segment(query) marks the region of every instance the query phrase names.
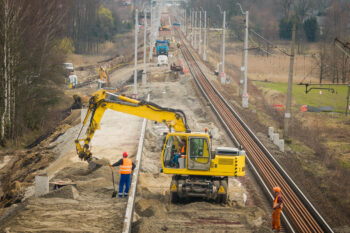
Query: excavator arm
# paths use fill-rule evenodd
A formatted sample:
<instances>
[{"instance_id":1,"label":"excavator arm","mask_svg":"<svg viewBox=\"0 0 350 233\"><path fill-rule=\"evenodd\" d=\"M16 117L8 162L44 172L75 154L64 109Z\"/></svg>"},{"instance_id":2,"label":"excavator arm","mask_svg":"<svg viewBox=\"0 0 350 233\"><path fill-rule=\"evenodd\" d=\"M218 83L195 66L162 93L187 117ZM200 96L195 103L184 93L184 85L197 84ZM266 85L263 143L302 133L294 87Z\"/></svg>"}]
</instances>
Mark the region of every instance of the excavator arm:
<instances>
[{"instance_id":1,"label":"excavator arm","mask_svg":"<svg viewBox=\"0 0 350 233\"><path fill-rule=\"evenodd\" d=\"M91 140L95 132L99 127L100 122L106 109L109 109L133 115L149 119L155 121L165 123L171 132L172 129L177 132L190 132L189 128L186 121L186 117L183 111L177 109L165 108L151 102L133 99L120 95L108 92L104 90L99 90L93 94L89 102L89 107L83 123L82 129L86 124L91 114L90 122L86 132L86 137L82 139L79 139L80 133L75 141L77 152L80 158L89 162L92 158L92 155L89 146Z\"/></svg>"}]
</instances>

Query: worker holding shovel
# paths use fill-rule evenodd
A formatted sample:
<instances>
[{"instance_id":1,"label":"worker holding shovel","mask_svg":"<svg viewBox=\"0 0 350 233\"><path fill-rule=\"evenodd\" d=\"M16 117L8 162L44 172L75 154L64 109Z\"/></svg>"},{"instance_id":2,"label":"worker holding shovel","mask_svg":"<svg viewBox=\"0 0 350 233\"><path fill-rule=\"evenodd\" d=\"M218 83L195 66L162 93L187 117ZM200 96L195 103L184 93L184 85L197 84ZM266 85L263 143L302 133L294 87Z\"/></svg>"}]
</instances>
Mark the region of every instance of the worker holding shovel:
<instances>
[{"instance_id":1,"label":"worker holding shovel","mask_svg":"<svg viewBox=\"0 0 350 233\"><path fill-rule=\"evenodd\" d=\"M129 186L130 186L131 174L135 167L135 165L128 157L128 153L126 152L123 153L123 158L121 159L117 162L112 165L113 164L109 164L109 165L113 170L113 167L118 166L120 166L119 172L120 174L119 191L118 196L121 197L126 197L128 196ZM112 197L116 195L114 190L113 196ZM113 177L113 172L112 175ZM114 176L113 179L114 181ZM125 190L124 188L125 185Z\"/></svg>"}]
</instances>

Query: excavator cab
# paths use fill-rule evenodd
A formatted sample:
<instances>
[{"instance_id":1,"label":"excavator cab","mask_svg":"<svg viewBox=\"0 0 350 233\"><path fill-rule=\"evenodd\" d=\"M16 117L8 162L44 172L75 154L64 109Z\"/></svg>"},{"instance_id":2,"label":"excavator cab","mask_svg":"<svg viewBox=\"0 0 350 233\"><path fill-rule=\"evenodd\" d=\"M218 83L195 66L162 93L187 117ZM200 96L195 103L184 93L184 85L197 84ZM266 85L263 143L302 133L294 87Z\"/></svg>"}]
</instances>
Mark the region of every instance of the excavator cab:
<instances>
[{"instance_id":1,"label":"excavator cab","mask_svg":"<svg viewBox=\"0 0 350 233\"><path fill-rule=\"evenodd\" d=\"M210 136L207 132L203 133L174 133L172 132L167 134L166 138L164 142L161 161L162 161L162 172L166 174L173 174L170 186L170 198L171 202L176 203L179 199L191 197L203 197L209 199L213 199L219 202L226 202L228 195L228 177L245 176L245 152L239 148L225 147L219 147L213 153L211 149Z\"/></svg>"},{"instance_id":2,"label":"excavator cab","mask_svg":"<svg viewBox=\"0 0 350 233\"><path fill-rule=\"evenodd\" d=\"M178 174L181 169L184 173L188 170L201 171L209 171L210 169L211 154L210 151L210 138L208 134L198 133L168 133L163 147L162 157L163 169L163 173Z\"/></svg>"}]
</instances>

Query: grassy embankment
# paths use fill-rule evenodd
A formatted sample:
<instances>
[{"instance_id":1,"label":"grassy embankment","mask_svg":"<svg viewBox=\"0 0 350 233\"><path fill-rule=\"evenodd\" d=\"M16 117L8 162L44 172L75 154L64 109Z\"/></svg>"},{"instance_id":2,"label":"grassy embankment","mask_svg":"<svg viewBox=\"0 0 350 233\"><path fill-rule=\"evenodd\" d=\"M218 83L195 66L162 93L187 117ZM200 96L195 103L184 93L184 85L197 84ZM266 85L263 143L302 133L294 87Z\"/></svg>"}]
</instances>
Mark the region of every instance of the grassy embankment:
<instances>
[{"instance_id":1,"label":"grassy embankment","mask_svg":"<svg viewBox=\"0 0 350 233\"><path fill-rule=\"evenodd\" d=\"M348 140L347 133L350 127L346 122L348 121L347 117L343 115L345 112L348 87L346 86L329 85L321 87L333 88L335 92L333 94L331 91L323 90L321 95L319 89L313 90L306 94L304 85L299 85L293 84L293 100L295 101L294 110L300 112L300 106L305 105L310 105L315 107L322 106L334 106L334 111L342 114L322 113L308 113L305 117L320 121L320 125L324 128L325 134L329 131L329 136L324 135L325 140L324 144L328 150L335 154L339 165L344 168L350 168L350 145L347 140ZM273 90L281 93L286 96L288 83L279 83L255 81L254 84L265 89ZM299 151L299 147L303 147L302 151L311 153L306 154L313 154L313 152L305 148L296 142L290 145L294 150ZM275 103L278 104L285 104L283 103Z\"/></svg>"},{"instance_id":2,"label":"grassy embankment","mask_svg":"<svg viewBox=\"0 0 350 233\"><path fill-rule=\"evenodd\" d=\"M323 106L334 106L334 111L340 113L345 113L348 89L348 86L329 85L317 86L319 85L311 86L313 88L320 88L318 87L326 88L330 88L334 89L334 93L330 90L324 90L316 89L312 90L306 94L304 85L300 85L294 84L293 87L293 98L297 106L308 105L316 107ZM266 82L255 81L254 84L258 86L276 91L286 95L287 91L288 83ZM322 94L319 93L322 91Z\"/></svg>"}]
</instances>

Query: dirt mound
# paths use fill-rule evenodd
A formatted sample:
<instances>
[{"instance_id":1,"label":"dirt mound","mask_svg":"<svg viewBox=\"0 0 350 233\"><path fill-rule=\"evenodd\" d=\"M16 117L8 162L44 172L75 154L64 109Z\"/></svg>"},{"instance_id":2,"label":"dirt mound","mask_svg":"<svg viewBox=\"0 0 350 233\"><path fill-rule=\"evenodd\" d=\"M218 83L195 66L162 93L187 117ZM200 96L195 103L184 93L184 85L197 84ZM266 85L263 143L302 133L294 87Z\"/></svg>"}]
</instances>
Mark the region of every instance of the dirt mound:
<instances>
[{"instance_id":1,"label":"dirt mound","mask_svg":"<svg viewBox=\"0 0 350 233\"><path fill-rule=\"evenodd\" d=\"M62 187L51 192L43 196L43 198L59 198L74 199L78 199L79 195L78 190L72 185L68 185L63 187Z\"/></svg>"},{"instance_id":2,"label":"dirt mound","mask_svg":"<svg viewBox=\"0 0 350 233\"><path fill-rule=\"evenodd\" d=\"M24 192L25 188L32 185L37 172L47 168L49 164L56 160L57 154L52 150L55 146L54 142L69 129L80 121L80 111L73 111L56 129L51 135L44 140L37 146L31 149L24 150L13 152L9 151L2 155L2 156L7 158L7 163L2 164L2 168L0 171L0 180L1 184L0 195L0 208L8 207L15 203L21 202L24 197ZM4 211L3 208L0 212Z\"/></svg>"}]
</instances>

